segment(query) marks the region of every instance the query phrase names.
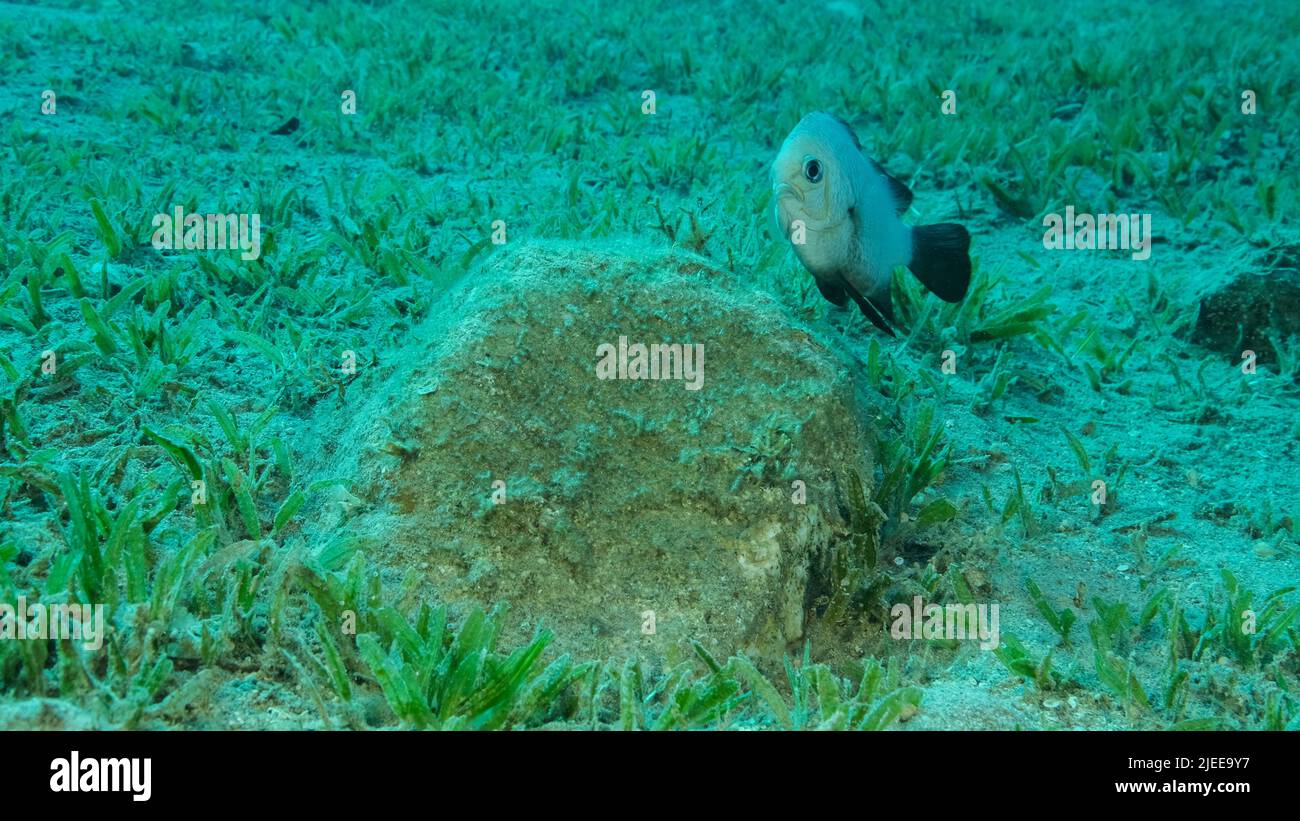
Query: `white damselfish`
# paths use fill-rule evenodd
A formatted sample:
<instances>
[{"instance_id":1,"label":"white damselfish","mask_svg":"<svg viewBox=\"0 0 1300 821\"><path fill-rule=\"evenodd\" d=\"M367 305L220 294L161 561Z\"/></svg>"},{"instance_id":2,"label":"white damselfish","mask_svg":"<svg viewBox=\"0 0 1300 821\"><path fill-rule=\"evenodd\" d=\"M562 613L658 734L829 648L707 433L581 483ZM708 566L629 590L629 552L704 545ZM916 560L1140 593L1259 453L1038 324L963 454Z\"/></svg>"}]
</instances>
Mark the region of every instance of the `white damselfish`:
<instances>
[{"instance_id":1,"label":"white damselfish","mask_svg":"<svg viewBox=\"0 0 1300 821\"><path fill-rule=\"evenodd\" d=\"M966 294L970 282L969 235L964 227L950 223L911 227L900 220L914 199L911 191L864 154L856 137L845 122L822 111L805 116L786 138L771 168L776 221L825 298L842 308L851 297L871 322L892 336L893 311L890 289L894 268L906 265L931 292L948 302L959 302Z\"/></svg>"}]
</instances>

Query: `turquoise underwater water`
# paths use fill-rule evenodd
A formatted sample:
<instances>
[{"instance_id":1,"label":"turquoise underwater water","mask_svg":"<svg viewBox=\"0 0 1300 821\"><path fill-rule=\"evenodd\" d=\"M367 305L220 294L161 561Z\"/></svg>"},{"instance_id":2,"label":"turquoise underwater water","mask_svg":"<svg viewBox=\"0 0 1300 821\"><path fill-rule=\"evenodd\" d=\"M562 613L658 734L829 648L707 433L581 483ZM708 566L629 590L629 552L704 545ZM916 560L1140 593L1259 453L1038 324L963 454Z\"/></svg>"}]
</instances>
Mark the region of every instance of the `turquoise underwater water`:
<instances>
[{"instance_id":1,"label":"turquoise underwater water","mask_svg":"<svg viewBox=\"0 0 1300 821\"><path fill-rule=\"evenodd\" d=\"M1142 8L1116 2L978 4L832 1L731 3L194 3L143 14L122 3L9 4L0 10L0 151L0 726L16 728L426 728L1295 729L1300 718L1300 548L1296 184L1287 161L1296 130L1295 5L1185 2ZM785 142L806 114L834 115L808 142Z\"/></svg>"}]
</instances>

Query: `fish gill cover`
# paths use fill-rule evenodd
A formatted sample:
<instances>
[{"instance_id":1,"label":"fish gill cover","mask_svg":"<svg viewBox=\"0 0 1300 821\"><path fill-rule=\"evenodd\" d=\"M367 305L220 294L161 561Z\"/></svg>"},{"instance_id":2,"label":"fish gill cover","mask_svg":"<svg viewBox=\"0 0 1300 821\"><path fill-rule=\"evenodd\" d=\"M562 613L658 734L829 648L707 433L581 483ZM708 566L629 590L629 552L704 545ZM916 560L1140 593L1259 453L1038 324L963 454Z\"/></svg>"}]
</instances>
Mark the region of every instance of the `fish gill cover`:
<instances>
[{"instance_id":1,"label":"fish gill cover","mask_svg":"<svg viewBox=\"0 0 1300 821\"><path fill-rule=\"evenodd\" d=\"M1296 3L938 3L834 1L790 3L191 3L139 12L127 4L0 4L0 726L8 728L1134 728L1300 728L1300 325L1296 179L1288 160L1299 125ZM790 134L815 111L813 140Z\"/></svg>"}]
</instances>

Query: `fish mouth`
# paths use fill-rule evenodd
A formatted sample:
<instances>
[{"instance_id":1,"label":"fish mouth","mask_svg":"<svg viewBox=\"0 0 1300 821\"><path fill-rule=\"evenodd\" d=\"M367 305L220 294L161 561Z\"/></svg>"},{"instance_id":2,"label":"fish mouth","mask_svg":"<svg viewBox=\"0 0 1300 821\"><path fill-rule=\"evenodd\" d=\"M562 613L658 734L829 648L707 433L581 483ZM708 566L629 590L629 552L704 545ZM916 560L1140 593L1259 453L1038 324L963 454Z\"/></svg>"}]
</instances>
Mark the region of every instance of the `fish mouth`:
<instances>
[{"instance_id":1,"label":"fish mouth","mask_svg":"<svg viewBox=\"0 0 1300 821\"><path fill-rule=\"evenodd\" d=\"M787 198L796 201L801 210L818 225L806 225L807 230L818 231L825 231L835 229L844 219L832 221L830 205L828 202L823 204L823 214L809 214L801 207L806 205L806 192L790 182L781 182L774 185L772 189L779 213L784 211L783 204Z\"/></svg>"},{"instance_id":2,"label":"fish mouth","mask_svg":"<svg viewBox=\"0 0 1300 821\"><path fill-rule=\"evenodd\" d=\"M792 197L802 203L804 202L805 196L802 190L788 182L781 182L773 186L773 193L778 202L787 197Z\"/></svg>"}]
</instances>

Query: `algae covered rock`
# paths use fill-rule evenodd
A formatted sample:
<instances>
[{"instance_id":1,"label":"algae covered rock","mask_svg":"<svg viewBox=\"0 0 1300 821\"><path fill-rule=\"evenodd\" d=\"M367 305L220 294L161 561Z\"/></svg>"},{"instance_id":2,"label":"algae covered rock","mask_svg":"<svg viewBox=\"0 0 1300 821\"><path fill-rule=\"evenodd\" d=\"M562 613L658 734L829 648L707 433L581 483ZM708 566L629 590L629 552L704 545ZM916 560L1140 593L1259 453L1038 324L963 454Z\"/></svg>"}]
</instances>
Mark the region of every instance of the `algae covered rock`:
<instances>
[{"instance_id":1,"label":"algae covered rock","mask_svg":"<svg viewBox=\"0 0 1300 821\"><path fill-rule=\"evenodd\" d=\"M638 656L656 662L674 659L695 639L717 655L743 651L760 660L775 661L802 638L819 559L845 526L844 491L849 470L870 479L870 453L847 362L795 321L774 300L692 254L644 246L546 243L501 250L449 292L399 355L404 363L358 406L331 459L358 478L352 490L359 503L319 523L323 532L349 533L363 540L368 557L396 573L415 574L431 595L455 608L508 602L513 628L523 635L541 623L555 631L557 647L583 657Z\"/></svg>"},{"instance_id":2,"label":"algae covered rock","mask_svg":"<svg viewBox=\"0 0 1300 821\"><path fill-rule=\"evenodd\" d=\"M1277 346L1300 332L1300 251L1290 249L1265 259L1261 265L1237 271L1200 296L1194 340L1205 347L1235 356L1246 350L1258 351L1264 361L1272 363L1278 360Z\"/></svg>"}]
</instances>

